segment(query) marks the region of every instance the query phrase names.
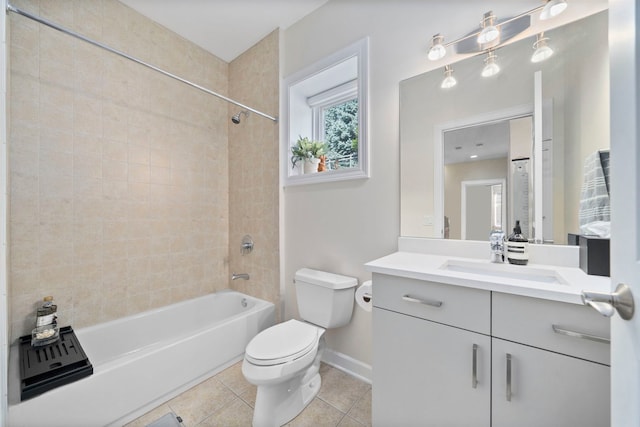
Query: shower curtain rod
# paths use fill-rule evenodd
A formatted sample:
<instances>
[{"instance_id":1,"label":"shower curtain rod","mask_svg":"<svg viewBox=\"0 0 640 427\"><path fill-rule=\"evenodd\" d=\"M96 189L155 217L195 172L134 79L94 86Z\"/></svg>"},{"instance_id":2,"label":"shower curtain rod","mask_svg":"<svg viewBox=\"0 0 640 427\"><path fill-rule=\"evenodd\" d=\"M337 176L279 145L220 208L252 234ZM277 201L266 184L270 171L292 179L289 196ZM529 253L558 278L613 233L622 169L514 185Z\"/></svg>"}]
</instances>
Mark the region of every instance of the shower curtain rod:
<instances>
[{"instance_id":1,"label":"shower curtain rod","mask_svg":"<svg viewBox=\"0 0 640 427\"><path fill-rule=\"evenodd\" d=\"M13 6L7 2L7 11L15 13L40 23L44 25L103 49L144 66L183 83L249 111L268 119L277 122L277 118L250 107L218 93L185 79L175 75L123 52L91 39L73 31L58 25L41 17L31 14Z\"/></svg>"}]
</instances>

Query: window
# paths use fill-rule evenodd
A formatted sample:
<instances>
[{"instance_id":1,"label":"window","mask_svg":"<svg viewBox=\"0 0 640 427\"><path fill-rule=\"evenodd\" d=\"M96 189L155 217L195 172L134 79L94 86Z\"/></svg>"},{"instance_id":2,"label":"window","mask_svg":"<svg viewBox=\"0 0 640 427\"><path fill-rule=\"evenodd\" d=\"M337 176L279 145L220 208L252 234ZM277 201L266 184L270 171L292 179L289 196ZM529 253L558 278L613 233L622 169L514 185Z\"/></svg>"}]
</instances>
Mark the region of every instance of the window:
<instances>
[{"instance_id":1,"label":"window","mask_svg":"<svg viewBox=\"0 0 640 427\"><path fill-rule=\"evenodd\" d=\"M368 153L366 125L367 121L367 60L368 40L365 39L286 79L288 91L287 135L283 143L284 184L291 185L368 177ZM306 157L300 153L300 140L310 143L316 143L315 151ZM312 157L318 157L317 163L313 164ZM323 147L318 154L317 147Z\"/></svg>"},{"instance_id":2,"label":"window","mask_svg":"<svg viewBox=\"0 0 640 427\"><path fill-rule=\"evenodd\" d=\"M358 166L358 111L357 80L353 80L345 84L309 98L308 102L313 112L313 138L326 144L326 151L325 160L326 170L336 170L344 168L353 168Z\"/></svg>"}]
</instances>

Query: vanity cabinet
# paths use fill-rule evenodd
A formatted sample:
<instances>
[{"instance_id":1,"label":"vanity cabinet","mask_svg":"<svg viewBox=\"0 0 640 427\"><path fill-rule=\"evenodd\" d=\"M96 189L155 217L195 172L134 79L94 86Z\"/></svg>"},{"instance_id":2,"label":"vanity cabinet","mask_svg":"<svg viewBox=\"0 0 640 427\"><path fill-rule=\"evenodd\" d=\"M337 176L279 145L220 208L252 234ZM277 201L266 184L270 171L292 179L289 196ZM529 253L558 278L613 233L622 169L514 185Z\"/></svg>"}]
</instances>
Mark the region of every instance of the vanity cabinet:
<instances>
[{"instance_id":1,"label":"vanity cabinet","mask_svg":"<svg viewBox=\"0 0 640 427\"><path fill-rule=\"evenodd\" d=\"M609 367L588 361L504 340L493 338L492 343L492 427L499 427L566 427L570 426L591 427L604 427L610 425L609 396Z\"/></svg>"},{"instance_id":2,"label":"vanity cabinet","mask_svg":"<svg viewBox=\"0 0 640 427\"><path fill-rule=\"evenodd\" d=\"M609 426L609 321L592 310L583 306L380 274L374 275L373 344L373 426L401 425L406 426L558 426Z\"/></svg>"},{"instance_id":3,"label":"vanity cabinet","mask_svg":"<svg viewBox=\"0 0 640 427\"><path fill-rule=\"evenodd\" d=\"M608 320L589 307L493 292L492 300L492 427L504 427L517 425L523 427L558 426L604 427L610 424L610 326Z\"/></svg>"},{"instance_id":4,"label":"vanity cabinet","mask_svg":"<svg viewBox=\"0 0 640 427\"><path fill-rule=\"evenodd\" d=\"M490 292L479 291L381 275L375 275L374 280L375 303L373 310L374 337L373 344L373 388L372 411L373 425L381 426L490 426L491 339L489 335Z\"/></svg>"}]
</instances>

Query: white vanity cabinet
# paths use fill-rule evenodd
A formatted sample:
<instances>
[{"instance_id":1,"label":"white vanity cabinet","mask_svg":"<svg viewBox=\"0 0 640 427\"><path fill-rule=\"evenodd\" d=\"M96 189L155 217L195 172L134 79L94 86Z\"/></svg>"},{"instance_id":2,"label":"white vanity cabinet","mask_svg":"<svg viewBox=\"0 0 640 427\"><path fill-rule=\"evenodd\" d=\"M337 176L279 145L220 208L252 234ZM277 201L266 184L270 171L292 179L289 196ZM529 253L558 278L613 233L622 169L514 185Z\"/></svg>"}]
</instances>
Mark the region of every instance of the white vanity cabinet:
<instances>
[{"instance_id":1,"label":"white vanity cabinet","mask_svg":"<svg viewBox=\"0 0 640 427\"><path fill-rule=\"evenodd\" d=\"M522 426L558 426L604 427L610 424L610 369L609 320L586 306L537 299L493 292L492 300L492 427Z\"/></svg>"},{"instance_id":2,"label":"white vanity cabinet","mask_svg":"<svg viewBox=\"0 0 640 427\"><path fill-rule=\"evenodd\" d=\"M506 294L484 290L374 273L373 284L373 426L494 426L605 427L609 425L609 321L585 306Z\"/></svg>"},{"instance_id":3,"label":"white vanity cabinet","mask_svg":"<svg viewBox=\"0 0 640 427\"><path fill-rule=\"evenodd\" d=\"M373 342L373 394L372 417L374 426L490 426L491 370L490 305L490 292L462 288L384 275L375 275L374 279Z\"/></svg>"}]
</instances>

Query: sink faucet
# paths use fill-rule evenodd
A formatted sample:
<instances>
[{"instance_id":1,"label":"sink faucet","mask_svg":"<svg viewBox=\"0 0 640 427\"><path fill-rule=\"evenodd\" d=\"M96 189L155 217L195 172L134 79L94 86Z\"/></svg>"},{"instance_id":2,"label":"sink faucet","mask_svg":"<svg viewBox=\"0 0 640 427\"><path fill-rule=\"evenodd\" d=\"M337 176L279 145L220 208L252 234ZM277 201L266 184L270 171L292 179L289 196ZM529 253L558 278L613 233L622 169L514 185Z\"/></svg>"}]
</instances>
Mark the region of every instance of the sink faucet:
<instances>
[{"instance_id":1,"label":"sink faucet","mask_svg":"<svg viewBox=\"0 0 640 427\"><path fill-rule=\"evenodd\" d=\"M499 230L495 230L491 232L490 236L491 256L490 261L496 263L504 263L505 243L505 235L504 231Z\"/></svg>"},{"instance_id":2,"label":"sink faucet","mask_svg":"<svg viewBox=\"0 0 640 427\"><path fill-rule=\"evenodd\" d=\"M240 279L249 280L250 277L248 273L232 273L232 278L230 279L235 280Z\"/></svg>"}]
</instances>

